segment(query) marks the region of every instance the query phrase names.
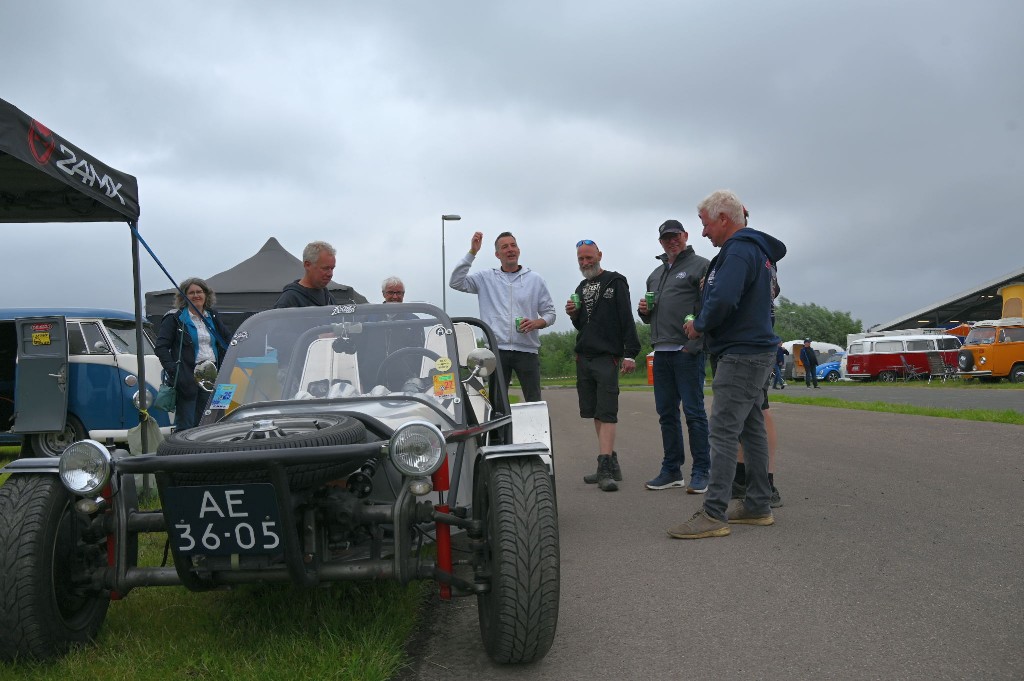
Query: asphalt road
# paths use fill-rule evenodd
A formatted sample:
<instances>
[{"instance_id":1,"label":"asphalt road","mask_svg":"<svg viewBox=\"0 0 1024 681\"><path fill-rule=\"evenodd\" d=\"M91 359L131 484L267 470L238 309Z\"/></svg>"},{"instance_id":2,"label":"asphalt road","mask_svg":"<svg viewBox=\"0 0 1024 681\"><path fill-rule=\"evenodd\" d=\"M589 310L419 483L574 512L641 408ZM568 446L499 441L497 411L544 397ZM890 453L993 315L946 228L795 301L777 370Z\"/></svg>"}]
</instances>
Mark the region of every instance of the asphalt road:
<instances>
[{"instance_id":1,"label":"asphalt road","mask_svg":"<svg viewBox=\"0 0 1024 681\"><path fill-rule=\"evenodd\" d=\"M1024 429L1018 426L784 404L772 407L781 438L776 482L785 501L772 527L733 526L732 536L691 541L671 540L664 530L690 517L703 498L680 490L646 491L642 483L658 471L661 442L651 392L623 392L617 446L625 478L618 493L604 493L581 479L596 466L593 423L578 418L574 390L544 390L553 422L560 520L562 586L558 631L550 654L531 666L501 667L491 663L480 646L475 599L460 599L431 606L412 646L413 665L400 676L405 681L468 679L929 679L1023 679L1024 666ZM1024 391L955 391L962 407L977 394L1000 393L999 401L1019 400ZM891 400L899 392L937 392L883 387ZM847 392L850 388L835 386L814 393Z\"/></svg>"}]
</instances>

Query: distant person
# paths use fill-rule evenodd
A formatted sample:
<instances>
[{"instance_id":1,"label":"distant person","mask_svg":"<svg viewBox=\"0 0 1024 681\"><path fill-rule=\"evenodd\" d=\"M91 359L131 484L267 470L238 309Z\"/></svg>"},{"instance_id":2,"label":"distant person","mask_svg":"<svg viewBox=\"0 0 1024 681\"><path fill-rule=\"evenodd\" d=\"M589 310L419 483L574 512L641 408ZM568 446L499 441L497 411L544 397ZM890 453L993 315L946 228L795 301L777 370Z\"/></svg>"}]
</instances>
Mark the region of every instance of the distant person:
<instances>
[{"instance_id":1,"label":"distant person","mask_svg":"<svg viewBox=\"0 0 1024 681\"><path fill-rule=\"evenodd\" d=\"M597 473L583 477L587 484L597 483L601 491L616 491L622 478L617 456L614 449L618 409L619 373L629 373L635 370L635 358L641 349L632 313L628 282L622 274L601 268L602 254L593 240L582 240L577 243L577 261L584 278L574 291L580 302L579 307L571 297L564 308L578 332L575 347L578 402L582 419L593 419L598 441Z\"/></svg>"},{"instance_id":2,"label":"distant person","mask_svg":"<svg viewBox=\"0 0 1024 681\"><path fill-rule=\"evenodd\" d=\"M818 364L817 356L811 345L811 338L805 338L803 347L800 352L800 359L803 364L805 372L804 378L806 387L810 388L812 384L815 389L819 388L817 380L816 371Z\"/></svg>"},{"instance_id":3,"label":"distant person","mask_svg":"<svg viewBox=\"0 0 1024 681\"><path fill-rule=\"evenodd\" d=\"M556 320L555 307L546 284L540 275L519 264L520 251L515 238L510 232L502 232L495 240L495 257L500 261L500 267L470 274L469 270L482 244L483 233L478 231L472 236L470 249L454 269L449 282L450 287L456 290L479 295L480 318L490 326L496 337L506 385L510 382L514 371L519 380L526 402L541 401L539 350L540 346L539 330L552 325Z\"/></svg>"},{"instance_id":4,"label":"distant person","mask_svg":"<svg viewBox=\"0 0 1024 681\"><path fill-rule=\"evenodd\" d=\"M359 355L360 379L364 392L379 384L397 391L408 379L420 376L423 359L422 355L410 355L393 359L384 366L384 362L394 353L410 347L422 348L425 344L424 328L418 325L398 325L386 324L383 329L372 329L372 341L364 344ZM417 319L416 314L400 312L406 291L404 284L398 276L392 276L383 280L381 287L383 302L387 304L396 303L395 312L369 317L367 321L386 322L412 321Z\"/></svg>"},{"instance_id":5,"label":"distant person","mask_svg":"<svg viewBox=\"0 0 1024 681\"><path fill-rule=\"evenodd\" d=\"M646 483L646 489L659 490L687 486L681 470L686 459L680 414L680 403L686 420L692 462L690 484L686 488L687 493L700 494L707 490L710 467L708 436L708 421L704 405L705 357L703 339L687 339L683 326L686 315L697 315L700 302L700 285L708 267L708 260L696 254L692 246L687 245L688 234L679 220L669 219L660 226L658 240L664 252L656 258L661 262L646 280L646 291L654 294L654 306L650 309L644 296L637 307L640 318L652 328L650 337L654 352L653 369L654 394L663 443L663 459L658 475Z\"/></svg>"},{"instance_id":6,"label":"distant person","mask_svg":"<svg viewBox=\"0 0 1024 681\"><path fill-rule=\"evenodd\" d=\"M286 308L333 305L337 304L327 287L331 282L336 264L336 250L325 241L313 241L306 246L303 252L303 277L285 286L280 297L275 304L274 308Z\"/></svg>"},{"instance_id":7,"label":"distant person","mask_svg":"<svg viewBox=\"0 0 1024 681\"><path fill-rule=\"evenodd\" d=\"M790 354L781 341L776 352L775 369L773 373L773 381L772 385L773 389L785 389L786 385L784 377L785 358Z\"/></svg>"},{"instance_id":8,"label":"distant person","mask_svg":"<svg viewBox=\"0 0 1024 681\"><path fill-rule=\"evenodd\" d=\"M166 381L176 389L175 413L175 429L180 432L195 426L200 420L210 395L200 389L194 377L196 365L211 359L219 368L227 348L228 332L214 307L216 300L215 293L203 279L192 277L182 282L174 298L174 308L162 316L154 349L166 375ZM187 298L182 299L181 291Z\"/></svg>"},{"instance_id":9,"label":"distant person","mask_svg":"<svg viewBox=\"0 0 1024 681\"><path fill-rule=\"evenodd\" d=\"M786 254L786 246L774 237L745 226L743 205L733 192L717 190L702 201L698 208L704 235L720 250L709 266L702 295L702 308L696 319L685 323L684 328L689 338L705 337L708 352L718 358L713 390L710 439L711 449L711 481L702 508L687 521L667 531L670 536L681 539L693 539L724 536L730 533L729 523L769 525L775 523L770 506L771 489L768 476L769 454L762 403L780 339L773 331L771 322L772 266ZM737 441L744 446L747 485L745 499L730 503L736 467Z\"/></svg>"}]
</instances>

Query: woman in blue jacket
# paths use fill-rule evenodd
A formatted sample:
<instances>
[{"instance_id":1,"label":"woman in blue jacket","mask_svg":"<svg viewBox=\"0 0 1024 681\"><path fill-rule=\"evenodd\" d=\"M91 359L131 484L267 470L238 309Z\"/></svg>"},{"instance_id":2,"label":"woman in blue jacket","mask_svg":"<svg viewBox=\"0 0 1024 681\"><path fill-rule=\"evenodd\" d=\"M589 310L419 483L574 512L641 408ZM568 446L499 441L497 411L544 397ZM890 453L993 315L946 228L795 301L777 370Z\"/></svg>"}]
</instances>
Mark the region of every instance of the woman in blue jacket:
<instances>
[{"instance_id":1,"label":"woman in blue jacket","mask_svg":"<svg viewBox=\"0 0 1024 681\"><path fill-rule=\"evenodd\" d=\"M197 365L207 360L213 360L219 368L226 350L227 331L213 307L217 296L203 279L192 277L182 282L175 296L174 308L166 313L161 321L155 346L155 351L166 374L165 382L176 386L175 430L182 431L197 425L206 406L209 396L206 391L201 390L194 378L194 372ZM181 296L182 291L188 299L188 304Z\"/></svg>"}]
</instances>

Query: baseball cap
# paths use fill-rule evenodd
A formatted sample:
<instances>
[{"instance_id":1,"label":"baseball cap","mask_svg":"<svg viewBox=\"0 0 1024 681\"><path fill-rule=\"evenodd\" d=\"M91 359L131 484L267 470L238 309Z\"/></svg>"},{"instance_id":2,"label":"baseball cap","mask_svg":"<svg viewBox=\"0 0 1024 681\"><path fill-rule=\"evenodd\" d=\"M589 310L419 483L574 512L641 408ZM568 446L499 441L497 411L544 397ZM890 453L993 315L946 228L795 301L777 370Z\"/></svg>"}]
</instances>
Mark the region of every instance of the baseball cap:
<instances>
[{"instance_id":1,"label":"baseball cap","mask_svg":"<svg viewBox=\"0 0 1024 681\"><path fill-rule=\"evenodd\" d=\"M660 225L659 230L659 236L664 234L673 232L686 234L687 232L681 223L677 220L673 219L669 219Z\"/></svg>"},{"instance_id":2,"label":"baseball cap","mask_svg":"<svg viewBox=\"0 0 1024 681\"><path fill-rule=\"evenodd\" d=\"M808 343L812 342L811 337L810 339L809 337L804 339L804 343Z\"/></svg>"}]
</instances>

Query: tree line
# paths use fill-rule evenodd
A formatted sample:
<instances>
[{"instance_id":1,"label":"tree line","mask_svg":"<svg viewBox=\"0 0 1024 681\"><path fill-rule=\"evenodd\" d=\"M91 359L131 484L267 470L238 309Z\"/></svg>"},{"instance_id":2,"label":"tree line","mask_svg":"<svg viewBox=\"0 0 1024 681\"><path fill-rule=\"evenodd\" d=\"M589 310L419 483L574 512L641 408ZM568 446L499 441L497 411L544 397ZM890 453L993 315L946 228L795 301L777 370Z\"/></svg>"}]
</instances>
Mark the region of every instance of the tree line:
<instances>
[{"instance_id":1,"label":"tree line","mask_svg":"<svg viewBox=\"0 0 1024 681\"><path fill-rule=\"evenodd\" d=\"M780 295L776 302L776 333L785 341L807 338L835 344L845 348L847 334L860 332L864 329L861 321L852 319L849 312L832 311L815 304L797 304ZM576 340L576 330L565 332L552 332L541 335L540 361L542 376L551 377L575 375L575 363L574 348ZM637 358L638 370L645 371L644 357L652 351L650 336L650 326L637 319L636 322L641 351Z\"/></svg>"}]
</instances>

